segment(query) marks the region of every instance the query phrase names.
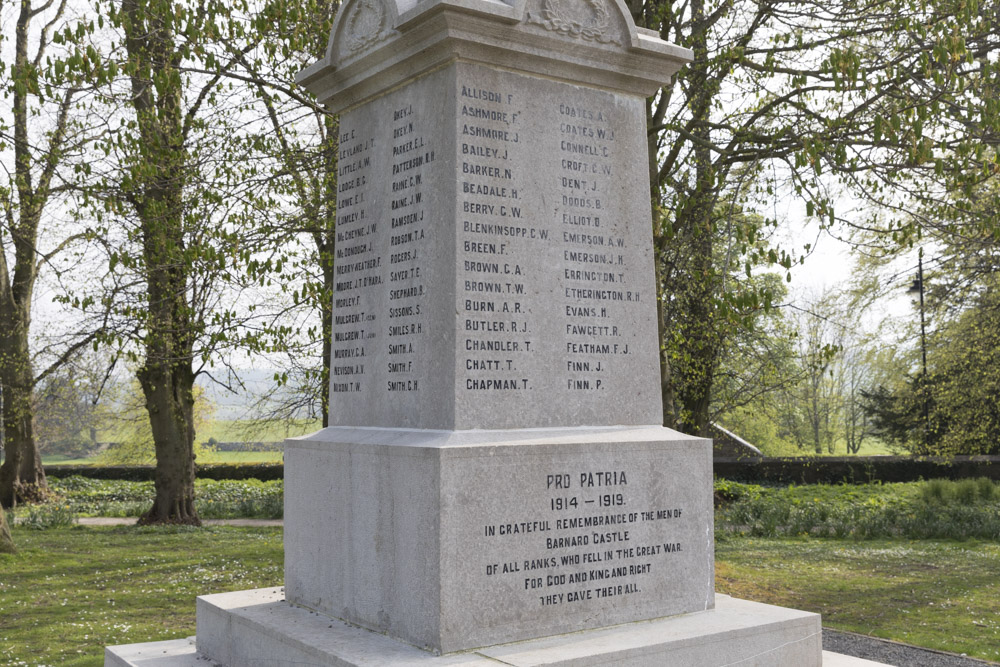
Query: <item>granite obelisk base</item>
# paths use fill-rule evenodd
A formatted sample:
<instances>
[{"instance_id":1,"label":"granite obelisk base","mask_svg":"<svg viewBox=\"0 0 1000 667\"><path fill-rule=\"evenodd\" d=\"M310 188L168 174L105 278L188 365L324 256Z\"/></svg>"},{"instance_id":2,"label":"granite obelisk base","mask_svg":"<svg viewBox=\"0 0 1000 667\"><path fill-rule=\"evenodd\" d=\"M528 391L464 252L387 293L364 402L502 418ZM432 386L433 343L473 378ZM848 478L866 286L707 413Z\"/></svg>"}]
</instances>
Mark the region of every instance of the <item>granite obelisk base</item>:
<instances>
[{"instance_id":1,"label":"granite obelisk base","mask_svg":"<svg viewBox=\"0 0 1000 667\"><path fill-rule=\"evenodd\" d=\"M427 650L443 653L709 609L714 605L714 560L711 443L661 427L561 428L462 431L336 427L285 444L285 587L288 601L388 635Z\"/></svg>"}]
</instances>

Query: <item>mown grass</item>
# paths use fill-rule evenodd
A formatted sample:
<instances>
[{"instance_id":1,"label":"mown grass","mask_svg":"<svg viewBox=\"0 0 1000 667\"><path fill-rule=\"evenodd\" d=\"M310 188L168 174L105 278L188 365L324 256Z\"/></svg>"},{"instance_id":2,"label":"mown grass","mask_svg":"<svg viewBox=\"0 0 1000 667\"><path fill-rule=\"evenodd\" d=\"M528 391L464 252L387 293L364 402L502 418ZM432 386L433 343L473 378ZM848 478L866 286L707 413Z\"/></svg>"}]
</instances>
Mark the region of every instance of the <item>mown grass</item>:
<instances>
[{"instance_id":1,"label":"mown grass","mask_svg":"<svg viewBox=\"0 0 1000 667\"><path fill-rule=\"evenodd\" d=\"M888 540L859 541L806 538L763 539L716 534L716 587L719 592L743 598L821 613L824 626L1000 662L1000 547L997 543Z\"/></svg>"},{"instance_id":2,"label":"mown grass","mask_svg":"<svg viewBox=\"0 0 1000 667\"><path fill-rule=\"evenodd\" d=\"M15 525L13 532L18 553L0 556L0 665L53 665L76 667L103 665L103 646L185 637L195 633L195 597L204 594L280 585L283 579L282 529L221 527L201 528L76 527L34 531Z\"/></svg>"},{"instance_id":3,"label":"mown grass","mask_svg":"<svg viewBox=\"0 0 1000 667\"><path fill-rule=\"evenodd\" d=\"M283 463L283 451L247 452L233 452L211 451L203 451L198 460L198 464L227 463L242 463L246 464L255 463Z\"/></svg>"},{"instance_id":4,"label":"mown grass","mask_svg":"<svg viewBox=\"0 0 1000 667\"><path fill-rule=\"evenodd\" d=\"M721 593L821 613L829 627L1000 661L1000 540L976 540L967 534L978 529L975 519L1000 496L1000 488L981 481L767 488L716 481L717 494L726 502L717 512L716 585ZM142 511L151 499L152 485L71 478L53 483L63 500L43 506L20 508L13 532L19 553L0 557L0 665L100 665L102 646L182 637L194 634L195 595L281 584L282 556L281 529L66 527L73 514L105 514L116 503ZM848 538L827 537L837 532L802 527L823 506L850 526L850 507L920 506L940 524L956 520L955 511L970 513L955 531L964 541L893 539L847 531ZM280 483L198 481L200 515L249 516L256 500L280 499ZM746 525L727 524L729 512L743 502L770 508L784 506L801 515L795 528L778 527L792 536L763 538L747 535Z\"/></svg>"},{"instance_id":5,"label":"mown grass","mask_svg":"<svg viewBox=\"0 0 1000 667\"><path fill-rule=\"evenodd\" d=\"M209 593L282 585L282 529L217 527L203 528L68 527L34 531L18 525L13 530L19 553L0 556L0 665L101 665L102 646L191 636L195 631L195 596ZM822 613L825 626L993 660L1000 660L1000 545L994 543L887 540L865 541L806 538L751 538L720 533L716 544L716 586L720 593Z\"/></svg>"}]
</instances>

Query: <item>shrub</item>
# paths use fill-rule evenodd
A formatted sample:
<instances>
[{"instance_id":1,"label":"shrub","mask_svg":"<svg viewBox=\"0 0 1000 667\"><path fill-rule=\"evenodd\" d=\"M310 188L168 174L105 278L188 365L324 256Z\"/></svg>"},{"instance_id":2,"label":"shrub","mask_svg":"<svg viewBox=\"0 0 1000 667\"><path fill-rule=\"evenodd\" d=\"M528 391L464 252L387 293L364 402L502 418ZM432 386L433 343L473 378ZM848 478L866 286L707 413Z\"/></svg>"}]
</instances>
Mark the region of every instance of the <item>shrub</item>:
<instances>
[{"instance_id":1,"label":"shrub","mask_svg":"<svg viewBox=\"0 0 1000 667\"><path fill-rule=\"evenodd\" d=\"M37 505L28 505L19 522L21 526L33 530L43 530L51 528L70 526L75 522L75 514L67 503L48 503Z\"/></svg>"},{"instance_id":2,"label":"shrub","mask_svg":"<svg viewBox=\"0 0 1000 667\"><path fill-rule=\"evenodd\" d=\"M749 497L759 497L761 488L760 485L748 484L722 479L716 479L714 483L714 500L716 508Z\"/></svg>"},{"instance_id":3,"label":"shrub","mask_svg":"<svg viewBox=\"0 0 1000 667\"><path fill-rule=\"evenodd\" d=\"M932 480L923 483L894 484L789 486L783 488L757 487L757 495L747 495L718 509L716 522L719 531L765 537L808 535L818 537L851 537L855 539L895 538L920 539L1000 539L1000 502L981 500L987 493L992 500L1000 497L994 484L987 486L978 480L959 482Z\"/></svg>"},{"instance_id":4,"label":"shrub","mask_svg":"<svg viewBox=\"0 0 1000 667\"><path fill-rule=\"evenodd\" d=\"M980 477L975 480L979 496L982 501L988 502L996 499L1000 499L1000 489L991 479L984 477Z\"/></svg>"},{"instance_id":5,"label":"shrub","mask_svg":"<svg viewBox=\"0 0 1000 667\"><path fill-rule=\"evenodd\" d=\"M924 503L932 505L946 505L950 503L957 503L968 506L975 505L979 503L990 503L1000 499L1000 490L993 481L984 477L976 479L968 479L956 481L936 479L925 482L921 485L919 496Z\"/></svg>"},{"instance_id":6,"label":"shrub","mask_svg":"<svg viewBox=\"0 0 1000 667\"><path fill-rule=\"evenodd\" d=\"M283 482L279 480L264 482L255 479L237 480L198 479L195 484L196 506L200 517L208 519L217 518L281 518L283 514ZM128 481L85 478L81 476L74 476L63 479L50 478L50 486L79 514L93 516L124 517L138 517L152 505L155 494L154 484L150 481Z\"/></svg>"},{"instance_id":7,"label":"shrub","mask_svg":"<svg viewBox=\"0 0 1000 667\"><path fill-rule=\"evenodd\" d=\"M923 484L920 491L921 499L925 502L931 504L939 504L944 502L947 496L948 484L948 480L938 479L934 479L928 481Z\"/></svg>"},{"instance_id":8,"label":"shrub","mask_svg":"<svg viewBox=\"0 0 1000 667\"><path fill-rule=\"evenodd\" d=\"M967 506L975 504L979 497L979 493L978 486L975 480L967 479L954 483L954 497L959 503Z\"/></svg>"}]
</instances>

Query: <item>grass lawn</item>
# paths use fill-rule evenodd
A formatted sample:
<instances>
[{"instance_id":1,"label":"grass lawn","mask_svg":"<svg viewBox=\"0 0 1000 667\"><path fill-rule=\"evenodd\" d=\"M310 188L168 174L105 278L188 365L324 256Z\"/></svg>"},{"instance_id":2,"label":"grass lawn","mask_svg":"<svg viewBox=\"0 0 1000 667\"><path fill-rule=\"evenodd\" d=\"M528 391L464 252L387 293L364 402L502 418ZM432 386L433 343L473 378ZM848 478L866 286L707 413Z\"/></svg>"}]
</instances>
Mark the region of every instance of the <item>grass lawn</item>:
<instances>
[{"instance_id":1,"label":"grass lawn","mask_svg":"<svg viewBox=\"0 0 1000 667\"><path fill-rule=\"evenodd\" d=\"M888 540L856 541L825 539L744 538L719 535L716 551L716 589L738 597L821 613L825 626L1000 662L1000 543Z\"/></svg>"},{"instance_id":2,"label":"grass lawn","mask_svg":"<svg viewBox=\"0 0 1000 667\"><path fill-rule=\"evenodd\" d=\"M57 528L35 532L16 525L13 535L20 552L11 556L0 555L0 665L102 665L103 646L189 636L195 633L195 596L203 594L282 584L282 534L280 529L202 528ZM827 626L1000 661L1000 546L994 543L890 540L857 541L830 539L761 539L721 535L717 544L716 589L740 597L820 612Z\"/></svg>"},{"instance_id":3,"label":"grass lawn","mask_svg":"<svg viewBox=\"0 0 1000 667\"><path fill-rule=\"evenodd\" d=\"M195 597L202 594L279 585L283 582L282 533L280 529L204 528L67 528L33 531L14 526L13 533L19 552L13 555L0 555L0 665L103 666L103 646L191 636L195 631Z\"/></svg>"}]
</instances>

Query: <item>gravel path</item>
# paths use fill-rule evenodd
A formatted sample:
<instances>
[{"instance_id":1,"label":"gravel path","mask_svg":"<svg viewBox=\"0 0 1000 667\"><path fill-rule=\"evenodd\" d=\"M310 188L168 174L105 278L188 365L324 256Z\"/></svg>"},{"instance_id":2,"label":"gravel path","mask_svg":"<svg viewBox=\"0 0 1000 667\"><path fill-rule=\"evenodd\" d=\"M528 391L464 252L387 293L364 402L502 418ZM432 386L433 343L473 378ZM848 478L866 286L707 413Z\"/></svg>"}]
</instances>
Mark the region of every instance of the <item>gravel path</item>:
<instances>
[{"instance_id":1,"label":"gravel path","mask_svg":"<svg viewBox=\"0 0 1000 667\"><path fill-rule=\"evenodd\" d=\"M858 634L831 630L823 628L823 649L830 651L900 667L993 667L1000 664L949 653L922 648L887 640L878 639Z\"/></svg>"}]
</instances>

